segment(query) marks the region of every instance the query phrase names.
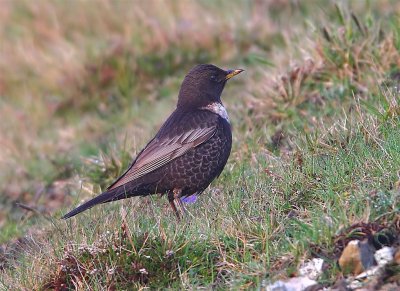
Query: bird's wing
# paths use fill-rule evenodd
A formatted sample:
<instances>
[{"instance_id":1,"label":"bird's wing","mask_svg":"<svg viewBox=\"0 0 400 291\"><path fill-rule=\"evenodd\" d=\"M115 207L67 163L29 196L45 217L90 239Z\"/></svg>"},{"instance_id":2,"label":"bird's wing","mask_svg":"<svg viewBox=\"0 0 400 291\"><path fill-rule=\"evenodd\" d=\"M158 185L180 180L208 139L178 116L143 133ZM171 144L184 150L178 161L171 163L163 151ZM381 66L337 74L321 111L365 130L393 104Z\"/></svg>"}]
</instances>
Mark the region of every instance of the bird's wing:
<instances>
[{"instance_id":1,"label":"bird's wing","mask_svg":"<svg viewBox=\"0 0 400 291\"><path fill-rule=\"evenodd\" d=\"M110 190L125 184L141 177L165 165L171 161L187 152L189 150L203 143L212 137L216 130L216 126L211 126L209 127L192 129L170 137L154 138L139 155L135 161L125 173L106 190Z\"/></svg>"}]
</instances>

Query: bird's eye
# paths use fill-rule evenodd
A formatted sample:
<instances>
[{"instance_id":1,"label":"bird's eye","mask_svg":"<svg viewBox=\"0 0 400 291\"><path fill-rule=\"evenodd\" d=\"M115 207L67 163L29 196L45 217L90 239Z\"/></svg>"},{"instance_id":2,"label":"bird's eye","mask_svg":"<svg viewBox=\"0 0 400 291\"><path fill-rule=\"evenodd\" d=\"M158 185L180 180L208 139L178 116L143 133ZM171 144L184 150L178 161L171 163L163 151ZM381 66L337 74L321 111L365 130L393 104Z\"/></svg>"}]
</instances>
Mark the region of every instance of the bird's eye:
<instances>
[{"instance_id":1,"label":"bird's eye","mask_svg":"<svg viewBox=\"0 0 400 291\"><path fill-rule=\"evenodd\" d=\"M213 75L209 78L213 81L217 80L216 79L216 76L214 75Z\"/></svg>"}]
</instances>

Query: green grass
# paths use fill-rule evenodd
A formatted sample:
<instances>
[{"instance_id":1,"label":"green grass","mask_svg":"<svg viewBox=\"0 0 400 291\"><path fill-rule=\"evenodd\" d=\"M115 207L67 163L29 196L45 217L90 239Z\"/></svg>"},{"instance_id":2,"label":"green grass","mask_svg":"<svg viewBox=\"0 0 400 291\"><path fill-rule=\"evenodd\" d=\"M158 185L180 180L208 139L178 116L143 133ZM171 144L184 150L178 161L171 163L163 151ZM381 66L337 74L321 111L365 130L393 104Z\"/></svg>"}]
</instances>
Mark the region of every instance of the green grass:
<instances>
[{"instance_id":1,"label":"green grass","mask_svg":"<svg viewBox=\"0 0 400 291\"><path fill-rule=\"evenodd\" d=\"M53 228L39 254L35 253L35 266L48 276L44 278L30 278L24 283L32 288L56 286L60 284L90 286L97 289L107 285L123 289L144 286L162 288L213 286L257 286L265 276L272 277L283 272L290 275L302 259L313 256L320 256L328 261L330 271L323 280L332 283L335 279L337 270L334 255L333 237L341 226L361 221L367 222L396 213L400 205L399 188L392 187L400 178L391 170L400 164L400 130L397 119L380 125L379 136L380 141L366 138L363 128L367 124L356 125L345 147L340 144L330 146L330 154L313 146L303 145L301 166L296 159L277 163L271 172L279 178L273 179L267 175L262 167L256 169L246 164L233 168L229 173L225 172L211 191L202 197L196 206L189 206L190 216L185 218L184 223L179 223L167 207L165 199L157 197L138 199L125 202L124 211L120 212L121 204L115 203L105 207L97 207L67 222L55 220ZM291 260L284 269L273 269L274 261L289 255ZM50 261L47 257L48 252L55 252ZM323 139L317 145L325 147ZM13 276L19 277L18 270Z\"/></svg>"},{"instance_id":2,"label":"green grass","mask_svg":"<svg viewBox=\"0 0 400 291\"><path fill-rule=\"evenodd\" d=\"M393 240L398 242L400 197L400 133L398 80L400 49L397 1L391 1L379 6L371 2L347 7L324 1L300 4L268 4L262 6L242 0L228 6L224 2L202 1L196 4L143 5L131 16L124 5L100 3L96 13L91 13L93 6L83 2L80 7L87 20L75 23L73 10L67 4L38 4L51 10L59 19L59 30L53 31L51 12L39 20L34 17L36 9L27 2L9 7L14 13L4 22L11 30L0 32L6 41L5 51L17 41L42 40L70 48L77 60L60 59L63 66L55 66L45 75L46 62L59 56L47 48L32 48L32 56L48 55L46 59L31 63L18 54L10 60L13 70L0 80L1 112L8 122L0 126L0 140L6 145L0 160L6 163L1 169L0 244L5 251L0 260L6 263L0 273L0 285L7 289L36 290L71 288L101 290L106 287L119 290L146 288L197 289L257 288L267 281L296 275L300 263L315 256L326 260L327 270L318 281L330 287L341 274L336 261L341 249L340 238L348 239L357 235L345 228L363 223L378 225L372 239L379 241L388 233L395 234ZM189 214L179 223L169 208L166 198L157 196L131 199L98 206L65 222L58 218L74 206L100 192L119 175L174 108L178 89L185 73L194 63L210 62L247 71L228 83L222 97L232 120L234 141L232 153L223 173L198 200L195 205L188 205ZM104 35L115 33L119 36L126 29L131 32L112 45L105 44ZM177 21L181 18L192 23L192 31L181 31ZM149 23L140 10L149 11L161 24ZM16 201L32 208L31 212L15 206ZM207 21L197 17L199 11L212 17ZM115 18L109 10L121 13L121 19ZM24 87L15 85L21 78L26 80ZM143 31L159 37L149 38Z\"/></svg>"}]
</instances>

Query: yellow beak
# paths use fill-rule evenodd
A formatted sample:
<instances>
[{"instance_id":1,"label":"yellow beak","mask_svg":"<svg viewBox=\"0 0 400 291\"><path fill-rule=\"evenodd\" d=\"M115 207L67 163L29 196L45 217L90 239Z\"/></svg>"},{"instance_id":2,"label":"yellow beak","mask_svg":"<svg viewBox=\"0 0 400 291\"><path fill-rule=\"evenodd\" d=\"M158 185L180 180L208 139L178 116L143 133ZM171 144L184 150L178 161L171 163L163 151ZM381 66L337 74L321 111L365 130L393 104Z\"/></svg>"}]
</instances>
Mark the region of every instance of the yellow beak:
<instances>
[{"instance_id":1,"label":"yellow beak","mask_svg":"<svg viewBox=\"0 0 400 291\"><path fill-rule=\"evenodd\" d=\"M227 73L228 73L225 79L226 80L228 80L238 74L244 71L243 69L237 69L233 70L228 70Z\"/></svg>"}]
</instances>

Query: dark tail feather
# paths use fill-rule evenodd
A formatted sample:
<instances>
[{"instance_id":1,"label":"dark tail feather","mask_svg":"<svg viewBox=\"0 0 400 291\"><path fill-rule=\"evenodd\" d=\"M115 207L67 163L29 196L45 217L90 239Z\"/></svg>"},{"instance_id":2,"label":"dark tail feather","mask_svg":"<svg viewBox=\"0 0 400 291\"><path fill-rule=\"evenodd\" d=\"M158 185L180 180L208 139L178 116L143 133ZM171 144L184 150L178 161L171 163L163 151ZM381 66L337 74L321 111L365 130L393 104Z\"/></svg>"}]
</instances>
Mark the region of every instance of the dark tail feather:
<instances>
[{"instance_id":1,"label":"dark tail feather","mask_svg":"<svg viewBox=\"0 0 400 291\"><path fill-rule=\"evenodd\" d=\"M115 195L114 191L107 191L84 203L71 211L62 217L62 219L67 219L72 217L88 209L89 209L98 204L107 202L111 201L115 199Z\"/></svg>"}]
</instances>

